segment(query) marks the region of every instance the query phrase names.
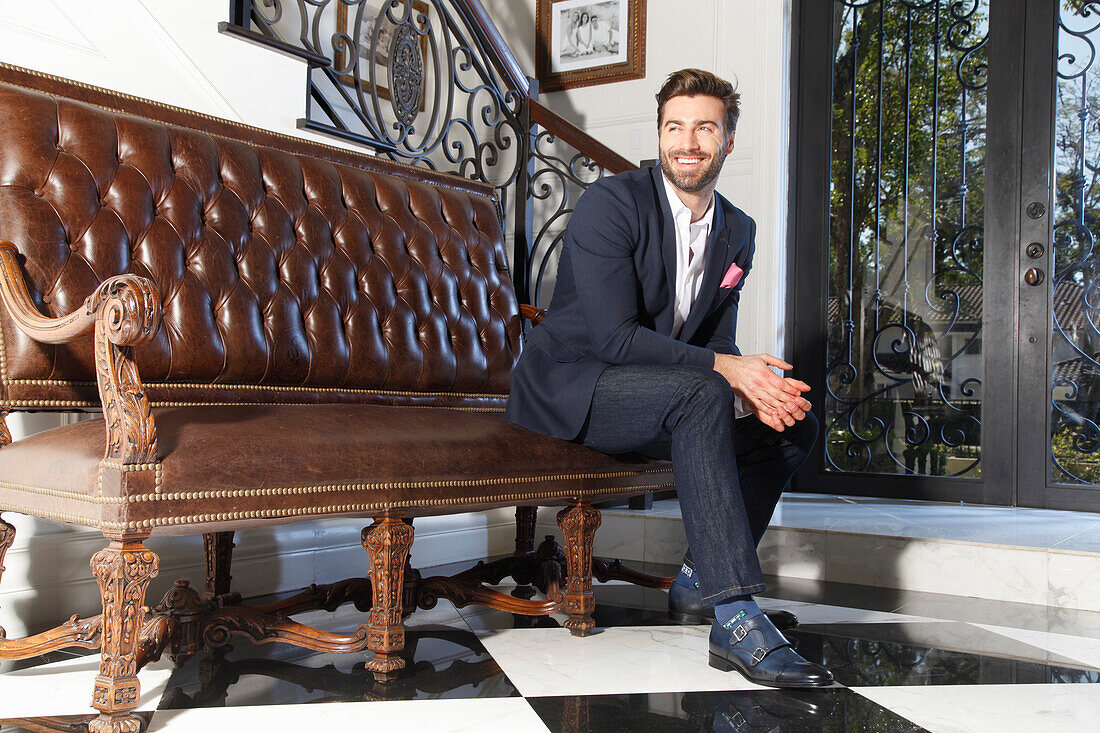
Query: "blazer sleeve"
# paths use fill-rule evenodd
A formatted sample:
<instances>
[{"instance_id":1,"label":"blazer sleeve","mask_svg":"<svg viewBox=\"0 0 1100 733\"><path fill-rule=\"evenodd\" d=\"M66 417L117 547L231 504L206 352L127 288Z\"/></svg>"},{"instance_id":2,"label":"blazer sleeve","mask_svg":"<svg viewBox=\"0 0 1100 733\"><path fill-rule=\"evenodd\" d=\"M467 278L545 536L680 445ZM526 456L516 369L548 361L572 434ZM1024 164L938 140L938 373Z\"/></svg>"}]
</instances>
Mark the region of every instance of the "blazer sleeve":
<instances>
[{"instance_id":1,"label":"blazer sleeve","mask_svg":"<svg viewBox=\"0 0 1100 733\"><path fill-rule=\"evenodd\" d=\"M578 202L566 232L564 246L570 248L570 258L580 309L584 316L595 357L609 364L683 364L709 368L713 367L713 352L708 349L678 341L639 324L638 299L640 286L635 267L634 253L640 236L640 225L636 202L625 187L596 185L589 188Z\"/></svg>"},{"instance_id":2,"label":"blazer sleeve","mask_svg":"<svg viewBox=\"0 0 1100 733\"><path fill-rule=\"evenodd\" d=\"M723 302L701 325L694 340L706 344L706 348L718 353L741 356L741 352L736 343L736 332L739 301L741 292L751 270L755 247L756 224L750 217L748 231L748 241L743 254L735 259L743 271L742 277Z\"/></svg>"}]
</instances>

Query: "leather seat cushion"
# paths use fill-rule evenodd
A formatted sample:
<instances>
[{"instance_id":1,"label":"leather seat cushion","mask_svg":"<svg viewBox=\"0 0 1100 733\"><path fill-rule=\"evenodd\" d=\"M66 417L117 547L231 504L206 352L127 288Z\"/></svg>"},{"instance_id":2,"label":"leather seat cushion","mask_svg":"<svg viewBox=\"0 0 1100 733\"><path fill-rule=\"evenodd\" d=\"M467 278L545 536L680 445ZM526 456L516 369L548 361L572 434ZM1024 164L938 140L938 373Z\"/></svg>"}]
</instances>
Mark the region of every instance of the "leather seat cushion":
<instances>
[{"instance_id":1,"label":"leather seat cushion","mask_svg":"<svg viewBox=\"0 0 1100 733\"><path fill-rule=\"evenodd\" d=\"M306 405L201 406L155 409L160 463L120 470L101 461L106 437L102 419L89 420L31 436L0 450L0 508L113 529L124 528L178 534L339 515L376 515L389 511L405 516L442 514L521 504L553 504L572 497L598 497L673 487L671 465L634 456L609 456L506 423L501 412L343 404Z\"/></svg>"}]
</instances>

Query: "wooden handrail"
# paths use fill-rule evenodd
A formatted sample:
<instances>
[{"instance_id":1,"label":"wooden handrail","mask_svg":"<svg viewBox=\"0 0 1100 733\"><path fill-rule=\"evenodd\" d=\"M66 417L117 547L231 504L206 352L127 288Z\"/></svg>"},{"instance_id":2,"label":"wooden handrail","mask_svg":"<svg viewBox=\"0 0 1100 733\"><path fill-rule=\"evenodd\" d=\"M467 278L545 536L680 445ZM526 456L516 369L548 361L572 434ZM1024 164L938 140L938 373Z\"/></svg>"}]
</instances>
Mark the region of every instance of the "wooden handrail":
<instances>
[{"instance_id":1,"label":"wooden handrail","mask_svg":"<svg viewBox=\"0 0 1100 733\"><path fill-rule=\"evenodd\" d=\"M636 165L601 143L575 125L534 99L529 100L531 121L541 126L564 142L572 146L609 172L614 174L637 169Z\"/></svg>"}]
</instances>

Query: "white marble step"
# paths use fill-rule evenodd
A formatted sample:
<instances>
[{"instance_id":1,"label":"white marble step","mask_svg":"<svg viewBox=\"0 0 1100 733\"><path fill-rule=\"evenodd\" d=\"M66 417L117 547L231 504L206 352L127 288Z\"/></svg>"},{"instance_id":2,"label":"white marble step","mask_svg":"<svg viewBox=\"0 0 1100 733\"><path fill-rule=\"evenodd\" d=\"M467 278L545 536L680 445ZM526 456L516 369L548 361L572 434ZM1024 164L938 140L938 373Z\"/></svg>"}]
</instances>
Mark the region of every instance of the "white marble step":
<instances>
[{"instance_id":1,"label":"white marble step","mask_svg":"<svg viewBox=\"0 0 1100 733\"><path fill-rule=\"evenodd\" d=\"M786 494L759 549L765 574L1084 610L1100 611L1100 515L1090 513L804 494ZM620 509L605 511L597 540L597 555L645 562L678 563L686 546L678 502L665 500L646 513ZM552 513L540 514L540 531L555 532Z\"/></svg>"}]
</instances>

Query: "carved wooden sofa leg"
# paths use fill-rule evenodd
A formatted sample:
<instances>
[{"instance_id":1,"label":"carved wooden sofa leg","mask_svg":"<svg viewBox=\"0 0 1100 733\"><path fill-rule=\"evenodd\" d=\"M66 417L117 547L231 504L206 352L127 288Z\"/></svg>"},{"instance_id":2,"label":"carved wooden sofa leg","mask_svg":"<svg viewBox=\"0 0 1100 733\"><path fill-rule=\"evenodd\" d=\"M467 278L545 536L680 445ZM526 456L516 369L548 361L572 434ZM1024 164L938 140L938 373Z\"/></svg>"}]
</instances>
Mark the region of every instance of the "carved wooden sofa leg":
<instances>
[{"instance_id":1,"label":"carved wooden sofa leg","mask_svg":"<svg viewBox=\"0 0 1100 733\"><path fill-rule=\"evenodd\" d=\"M585 501L579 501L558 513L557 520L566 542L566 588L564 594L564 610L571 616L564 625L575 636L587 636L596 625L592 617L595 605L592 583L592 558L595 533L601 523L600 512Z\"/></svg>"},{"instance_id":2,"label":"carved wooden sofa leg","mask_svg":"<svg viewBox=\"0 0 1100 733\"><path fill-rule=\"evenodd\" d=\"M157 555L141 544L148 534L108 535L110 545L92 556L91 567L100 587L102 602L102 635L100 669L94 685L93 705L101 714L87 726L91 733L135 733L143 728L144 721L133 712L139 701L140 686L137 673L145 661L142 646L142 634L146 618L145 595L149 582L157 573L159 561Z\"/></svg>"},{"instance_id":3,"label":"carved wooden sofa leg","mask_svg":"<svg viewBox=\"0 0 1100 733\"><path fill-rule=\"evenodd\" d=\"M214 597L222 596L230 592L231 570L234 532L203 533L206 564L206 575L205 590L208 595Z\"/></svg>"},{"instance_id":4,"label":"carved wooden sofa leg","mask_svg":"<svg viewBox=\"0 0 1100 733\"><path fill-rule=\"evenodd\" d=\"M16 531L14 526L7 522L0 515L0 581L2 579L5 568L3 563L5 558L6 553L12 545L14 541ZM6 638L6 633L3 627L0 625L0 639Z\"/></svg>"},{"instance_id":5,"label":"carved wooden sofa leg","mask_svg":"<svg viewBox=\"0 0 1100 733\"><path fill-rule=\"evenodd\" d=\"M362 532L362 544L369 554L372 603L368 625L368 649L376 655L366 662L366 669L374 673L375 680L382 682L394 679L406 663L400 654L405 644L404 628L402 618L405 569L414 534L412 525L397 517L388 516L379 518Z\"/></svg>"}]
</instances>

